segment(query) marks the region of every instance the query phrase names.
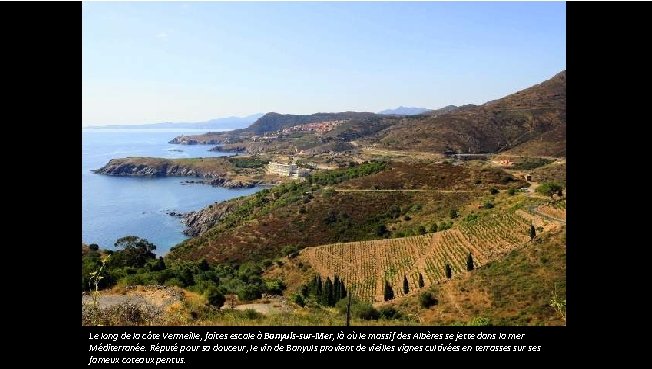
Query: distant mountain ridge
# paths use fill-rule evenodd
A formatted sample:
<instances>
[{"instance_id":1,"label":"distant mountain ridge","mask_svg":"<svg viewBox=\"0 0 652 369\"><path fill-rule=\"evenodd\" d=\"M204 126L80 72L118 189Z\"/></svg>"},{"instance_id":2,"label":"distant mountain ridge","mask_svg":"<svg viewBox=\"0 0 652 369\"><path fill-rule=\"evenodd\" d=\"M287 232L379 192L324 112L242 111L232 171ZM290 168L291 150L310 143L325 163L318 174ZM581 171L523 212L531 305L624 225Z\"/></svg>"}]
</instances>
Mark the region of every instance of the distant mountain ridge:
<instances>
[{"instance_id":1,"label":"distant mountain ridge","mask_svg":"<svg viewBox=\"0 0 652 369\"><path fill-rule=\"evenodd\" d=\"M392 109L388 109L378 112L378 114L383 115L417 115L425 113L431 111L431 109L415 107L409 107L399 106L398 108Z\"/></svg>"},{"instance_id":2,"label":"distant mountain ridge","mask_svg":"<svg viewBox=\"0 0 652 369\"><path fill-rule=\"evenodd\" d=\"M147 124L129 125L111 125L93 126L83 127L89 129L178 129L205 129L209 130L230 129L242 129L247 127L258 119L264 115L259 113L243 117L235 117L235 116L213 119L203 122L167 122Z\"/></svg>"}]
</instances>

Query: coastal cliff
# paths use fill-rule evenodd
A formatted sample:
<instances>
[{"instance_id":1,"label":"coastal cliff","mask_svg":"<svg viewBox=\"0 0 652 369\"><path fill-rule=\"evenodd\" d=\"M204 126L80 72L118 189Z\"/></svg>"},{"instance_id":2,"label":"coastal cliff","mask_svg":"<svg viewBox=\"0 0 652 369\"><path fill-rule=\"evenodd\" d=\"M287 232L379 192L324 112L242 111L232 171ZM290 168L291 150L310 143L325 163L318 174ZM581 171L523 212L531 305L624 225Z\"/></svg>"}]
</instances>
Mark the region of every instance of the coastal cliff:
<instances>
[{"instance_id":1,"label":"coastal cliff","mask_svg":"<svg viewBox=\"0 0 652 369\"><path fill-rule=\"evenodd\" d=\"M124 177L198 177L207 179L199 182L227 188L250 188L260 183L260 181L235 173L232 163L226 158L205 158L183 159L139 158L128 157L130 158L112 159L102 168L92 171L97 174Z\"/></svg>"}]
</instances>

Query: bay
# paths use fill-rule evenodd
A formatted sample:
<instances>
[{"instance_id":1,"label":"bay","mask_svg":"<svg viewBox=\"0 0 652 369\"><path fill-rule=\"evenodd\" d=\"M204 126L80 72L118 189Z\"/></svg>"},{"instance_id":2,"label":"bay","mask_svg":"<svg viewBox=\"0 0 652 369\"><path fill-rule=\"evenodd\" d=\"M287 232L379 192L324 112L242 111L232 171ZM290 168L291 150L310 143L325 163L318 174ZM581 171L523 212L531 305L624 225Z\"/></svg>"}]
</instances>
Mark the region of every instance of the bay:
<instances>
[{"instance_id":1,"label":"bay","mask_svg":"<svg viewBox=\"0 0 652 369\"><path fill-rule=\"evenodd\" d=\"M186 238L182 232L184 227L179 218L168 215L168 211L183 212L198 210L215 202L255 193L261 188L237 189L219 188L201 184L181 184L189 178L171 177L166 178L112 177L93 173L92 169L99 169L111 159L133 156L145 156L169 158L208 157L233 155L229 153L207 151L213 146L207 145L179 145L167 143L173 138L182 134L188 135L202 133L206 130L134 129L82 129L82 243L97 243L101 248L112 249L115 241L122 236L133 235L148 239L157 246L156 254L161 256L167 253L170 248Z\"/></svg>"}]
</instances>

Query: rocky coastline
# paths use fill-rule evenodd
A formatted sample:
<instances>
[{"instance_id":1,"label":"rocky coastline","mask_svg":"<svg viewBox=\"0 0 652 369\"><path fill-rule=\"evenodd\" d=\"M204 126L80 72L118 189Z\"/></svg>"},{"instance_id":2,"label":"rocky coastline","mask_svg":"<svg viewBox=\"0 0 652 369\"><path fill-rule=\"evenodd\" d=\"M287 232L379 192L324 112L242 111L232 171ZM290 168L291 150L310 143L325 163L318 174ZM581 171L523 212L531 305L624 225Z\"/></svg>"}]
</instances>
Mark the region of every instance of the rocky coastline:
<instances>
[{"instance_id":1,"label":"rocky coastline","mask_svg":"<svg viewBox=\"0 0 652 369\"><path fill-rule=\"evenodd\" d=\"M204 178L204 180L196 181L186 181L186 183L198 183L209 184L216 187L233 188L252 188L261 183L258 181L239 178L232 178L225 172L204 169L181 165L165 159L147 160L137 160L130 158L124 159L111 159L106 165L99 169L93 171L93 173L111 176L124 177L195 177Z\"/></svg>"}]
</instances>

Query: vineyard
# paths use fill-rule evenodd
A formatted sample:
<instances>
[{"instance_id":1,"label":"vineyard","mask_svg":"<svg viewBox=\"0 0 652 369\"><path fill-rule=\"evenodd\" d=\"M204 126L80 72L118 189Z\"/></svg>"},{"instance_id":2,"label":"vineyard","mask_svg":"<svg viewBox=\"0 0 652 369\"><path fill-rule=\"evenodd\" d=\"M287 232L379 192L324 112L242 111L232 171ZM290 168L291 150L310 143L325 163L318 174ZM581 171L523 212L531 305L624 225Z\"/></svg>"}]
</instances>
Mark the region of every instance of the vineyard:
<instances>
[{"instance_id":1,"label":"vineyard","mask_svg":"<svg viewBox=\"0 0 652 369\"><path fill-rule=\"evenodd\" d=\"M534 225L539 231L546 231L558 225L523 210L518 210L497 214L487 214L474 220L460 222L456 228L427 235L392 239L331 244L302 250L300 258L306 261L323 277L338 275L344 281L352 295L366 301L373 302L383 301L384 285L387 280L392 287L395 297L404 296L403 281L407 277L410 294L420 289L418 285L419 274L423 275L424 287L446 280L445 265L449 264L452 270L452 277L467 270L467 258L470 252L476 268L501 257L512 250L527 243L530 239L530 226Z\"/></svg>"},{"instance_id":2,"label":"vineyard","mask_svg":"<svg viewBox=\"0 0 652 369\"><path fill-rule=\"evenodd\" d=\"M555 218L565 220L566 218L566 200L557 201L546 205L541 205L537 207L537 211L545 215Z\"/></svg>"}]
</instances>

